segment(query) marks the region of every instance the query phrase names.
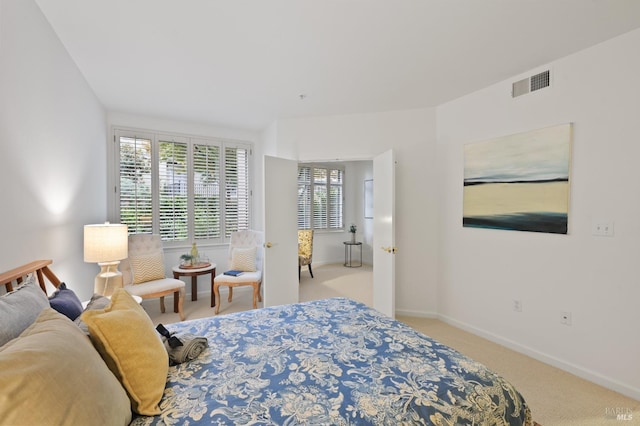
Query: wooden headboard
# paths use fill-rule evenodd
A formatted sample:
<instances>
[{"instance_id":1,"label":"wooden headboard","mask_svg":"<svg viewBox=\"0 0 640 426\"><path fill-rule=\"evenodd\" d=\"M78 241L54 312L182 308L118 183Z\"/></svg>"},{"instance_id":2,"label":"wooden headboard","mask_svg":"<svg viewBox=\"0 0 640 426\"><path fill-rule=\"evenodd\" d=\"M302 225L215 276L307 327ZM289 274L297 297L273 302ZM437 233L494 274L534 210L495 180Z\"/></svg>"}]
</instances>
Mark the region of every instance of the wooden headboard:
<instances>
[{"instance_id":1,"label":"wooden headboard","mask_svg":"<svg viewBox=\"0 0 640 426\"><path fill-rule=\"evenodd\" d=\"M26 276L31 273L35 273L40 286L45 293L47 293L45 279L44 281L45 276L57 289L61 282L55 274L49 269L48 265L52 264L52 260L37 260L0 274L0 285L4 285L7 292L13 291L13 283L20 284Z\"/></svg>"}]
</instances>

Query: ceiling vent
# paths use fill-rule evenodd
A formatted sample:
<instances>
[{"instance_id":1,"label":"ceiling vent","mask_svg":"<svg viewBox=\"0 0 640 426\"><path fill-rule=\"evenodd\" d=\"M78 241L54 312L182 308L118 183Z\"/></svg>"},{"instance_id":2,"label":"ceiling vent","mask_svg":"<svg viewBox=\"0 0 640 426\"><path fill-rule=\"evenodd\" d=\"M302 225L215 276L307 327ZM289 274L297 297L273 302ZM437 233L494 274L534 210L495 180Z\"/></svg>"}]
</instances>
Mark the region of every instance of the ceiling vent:
<instances>
[{"instance_id":1,"label":"ceiling vent","mask_svg":"<svg viewBox=\"0 0 640 426\"><path fill-rule=\"evenodd\" d=\"M512 83L512 96L513 98L532 92L545 88L550 86L550 70L545 71L519 81Z\"/></svg>"}]
</instances>

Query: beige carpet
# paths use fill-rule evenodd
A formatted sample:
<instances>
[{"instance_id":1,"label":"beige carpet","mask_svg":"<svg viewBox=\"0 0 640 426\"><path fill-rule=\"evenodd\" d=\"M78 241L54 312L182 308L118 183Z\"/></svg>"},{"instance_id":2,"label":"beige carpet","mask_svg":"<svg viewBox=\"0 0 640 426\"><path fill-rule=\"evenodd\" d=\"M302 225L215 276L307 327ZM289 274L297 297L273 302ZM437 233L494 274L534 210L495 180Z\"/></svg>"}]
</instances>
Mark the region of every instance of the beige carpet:
<instances>
[{"instance_id":1,"label":"beige carpet","mask_svg":"<svg viewBox=\"0 0 640 426\"><path fill-rule=\"evenodd\" d=\"M534 420L544 426L595 426L621 424L640 425L640 402L626 397L534 359L449 325L440 320L410 317L398 317L399 320L487 366L507 379L517 388L524 397L531 409ZM628 409L632 414L632 421L617 421L613 414L617 408L626 413Z\"/></svg>"},{"instance_id":2,"label":"beige carpet","mask_svg":"<svg viewBox=\"0 0 640 426\"><path fill-rule=\"evenodd\" d=\"M604 388L548 365L437 320L402 316L398 320L484 364L513 383L522 394L532 410L533 419L543 426L581 426L640 425L640 402ZM314 267L314 279L310 278L308 271L303 270L300 283L300 302L338 296L351 298L372 306L372 267L365 265L361 268L345 268L340 264ZM221 289L221 315L248 309L252 307L252 293L249 287L235 289L232 304L227 303L227 289ZM214 310L210 306L210 294L205 292L205 286L201 285L198 302L185 301L184 309L187 320L211 316ZM166 324L179 321L178 315L170 312L161 315L158 300L147 300L142 303L155 324L161 323ZM627 413L633 417L630 421L616 420L616 413ZM167 304L168 312L172 307L172 300L168 297Z\"/></svg>"}]
</instances>

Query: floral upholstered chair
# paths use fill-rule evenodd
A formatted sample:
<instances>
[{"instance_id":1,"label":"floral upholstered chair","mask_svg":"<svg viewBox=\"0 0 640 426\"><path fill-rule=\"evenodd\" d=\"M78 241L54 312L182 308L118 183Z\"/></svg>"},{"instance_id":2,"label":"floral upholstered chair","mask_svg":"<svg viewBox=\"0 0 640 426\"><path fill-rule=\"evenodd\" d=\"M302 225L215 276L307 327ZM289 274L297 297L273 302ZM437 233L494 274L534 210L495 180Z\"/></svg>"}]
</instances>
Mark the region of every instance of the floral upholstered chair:
<instances>
[{"instance_id":1,"label":"floral upholstered chair","mask_svg":"<svg viewBox=\"0 0 640 426\"><path fill-rule=\"evenodd\" d=\"M307 265L311 278L313 278L313 274L311 266L312 261L313 243L313 230L298 230L298 268L299 278L300 280L301 267Z\"/></svg>"}]
</instances>

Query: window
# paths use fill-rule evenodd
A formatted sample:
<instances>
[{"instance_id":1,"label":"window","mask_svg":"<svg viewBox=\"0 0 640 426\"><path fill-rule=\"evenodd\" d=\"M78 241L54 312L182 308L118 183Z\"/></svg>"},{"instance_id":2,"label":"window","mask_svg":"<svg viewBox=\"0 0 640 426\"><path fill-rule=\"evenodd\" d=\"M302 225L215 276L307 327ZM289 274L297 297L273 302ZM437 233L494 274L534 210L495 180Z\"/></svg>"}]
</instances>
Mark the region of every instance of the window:
<instances>
[{"instance_id":1,"label":"window","mask_svg":"<svg viewBox=\"0 0 640 426\"><path fill-rule=\"evenodd\" d=\"M343 228L343 192L344 170L340 168L317 165L304 165L298 167L298 229L315 229L338 230Z\"/></svg>"},{"instance_id":2,"label":"window","mask_svg":"<svg viewBox=\"0 0 640 426\"><path fill-rule=\"evenodd\" d=\"M120 222L128 225L130 233L158 233L164 241L227 240L233 231L250 228L250 201L249 160L251 152L249 144L228 142L211 139L204 139L173 135L140 133L135 131L117 129L114 133L117 162L116 204Z\"/></svg>"},{"instance_id":3,"label":"window","mask_svg":"<svg viewBox=\"0 0 640 426\"><path fill-rule=\"evenodd\" d=\"M187 153L188 145L186 140L164 140L169 138L164 137L158 140L159 161L157 165L159 184L159 207L158 211L159 223L159 233L163 240L188 240L188 214L187 210L188 196L187 169Z\"/></svg>"}]
</instances>

